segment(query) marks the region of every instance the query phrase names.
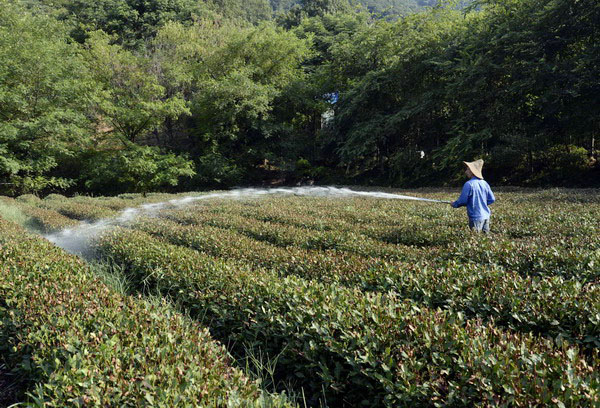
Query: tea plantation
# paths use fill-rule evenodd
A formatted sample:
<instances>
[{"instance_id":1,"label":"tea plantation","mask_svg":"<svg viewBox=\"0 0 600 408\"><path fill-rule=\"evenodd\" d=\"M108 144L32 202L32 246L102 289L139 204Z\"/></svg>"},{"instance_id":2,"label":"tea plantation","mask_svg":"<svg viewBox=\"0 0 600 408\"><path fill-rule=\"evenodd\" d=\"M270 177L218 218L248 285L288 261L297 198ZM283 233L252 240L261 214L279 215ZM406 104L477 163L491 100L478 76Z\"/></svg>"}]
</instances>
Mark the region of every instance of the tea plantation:
<instances>
[{"instance_id":1,"label":"tea plantation","mask_svg":"<svg viewBox=\"0 0 600 408\"><path fill-rule=\"evenodd\" d=\"M0 404L47 407L82 406L336 407L487 406L523 407L538 406L600 407L600 190L500 190L494 205L489 236L470 233L465 213L446 204L358 197L319 197L282 195L230 199L217 194L179 206L184 195L157 194L91 198L63 196L0 198ZM48 242L42 235L103 219L114 220L96 230L85 260ZM442 200L455 199L456 190L420 190L401 193ZM126 208L139 208L134 217L122 218Z\"/></svg>"}]
</instances>

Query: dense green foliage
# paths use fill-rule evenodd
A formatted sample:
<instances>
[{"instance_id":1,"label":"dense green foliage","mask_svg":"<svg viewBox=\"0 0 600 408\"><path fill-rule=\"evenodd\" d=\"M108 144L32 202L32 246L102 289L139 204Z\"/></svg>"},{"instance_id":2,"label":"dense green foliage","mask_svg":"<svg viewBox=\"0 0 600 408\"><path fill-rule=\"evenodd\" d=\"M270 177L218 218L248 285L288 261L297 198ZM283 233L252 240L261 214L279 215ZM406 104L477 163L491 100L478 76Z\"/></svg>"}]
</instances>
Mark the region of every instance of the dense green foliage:
<instances>
[{"instance_id":1,"label":"dense green foliage","mask_svg":"<svg viewBox=\"0 0 600 408\"><path fill-rule=\"evenodd\" d=\"M385 52L370 59L373 65L358 75L347 87L347 96L341 99L332 133L340 138L338 149L340 160L358 175L362 174L382 181L421 184L451 171L462 158L480 156L488 159L489 179L506 182L564 182L568 179L586 178L591 181L590 160L594 161L595 113L590 112L598 107L589 92L598 89L598 80L588 80L589 61L597 61L598 56L593 26L599 10L596 3L586 5L581 2L514 1L489 4L484 12L467 14L464 18L458 13L439 11L411 17L380 31L403 39L390 49L376 48ZM579 24L581 30L566 32L561 29L566 24ZM568 113L573 106L580 106L580 114L572 115ZM565 15L579 22L565 23ZM376 38L377 31L370 31L369 38ZM583 68L585 75L573 74Z\"/></svg>"},{"instance_id":2,"label":"dense green foliage","mask_svg":"<svg viewBox=\"0 0 600 408\"><path fill-rule=\"evenodd\" d=\"M185 102L176 96L165 97L165 90L149 72L150 68L145 60L115 45L109 45L106 35L93 32L83 48L69 40L66 25L40 13L27 12L23 7L3 0L0 12L0 79L0 118L0 149L1 153L0 170L5 191L12 193L85 189L94 187L98 177L113 188L105 191L120 192L131 190L145 191L167 185L176 185L180 175L194 175L192 163L169 154L165 155L154 148L136 146L133 142L139 137L146 135L165 121L187 111ZM98 158L106 157L122 165L119 169L99 166ZM153 168L168 168L168 173L158 174ZM131 169L138 165L144 167L143 174ZM131 177L127 172L134 174L135 182L122 182Z\"/></svg>"},{"instance_id":3,"label":"dense green foliage","mask_svg":"<svg viewBox=\"0 0 600 408\"><path fill-rule=\"evenodd\" d=\"M90 123L87 117L88 98L93 97L95 89L77 46L66 41L66 27L50 18L39 15L21 15L21 9L6 0L1 0L0 8L0 171L4 185L8 192L33 192L45 189L57 189L69 187L73 182L72 178L52 176L52 170L59 165L61 158L72 156L91 135Z\"/></svg>"},{"instance_id":4,"label":"dense green foliage","mask_svg":"<svg viewBox=\"0 0 600 408\"><path fill-rule=\"evenodd\" d=\"M215 334L232 342L257 342L272 355L282 353L279 363L284 372L299 373L299 378L306 378L306 388L315 394L323 381L327 399L332 405L339 397L376 406L385 401L386 405L395 406L400 403L419 403L438 398L444 401L491 401L505 393L501 384L512 387L513 378L525 385L514 399L520 403L536 400L537 395L523 379L517 361L523 357L509 355L523 347L556 369L562 366L549 344L500 332L485 325L474 325L466 329L461 318L448 313L433 312L399 300L393 294L361 296L359 292L311 283L289 277L278 282L274 276L264 276L256 270L250 275L239 266L223 264L182 249L153 242L146 236L133 233L123 233L104 243L109 254L127 265L136 282L154 284L200 315L209 315ZM480 365L478 357L463 365L462 360L478 348L494 354L496 363ZM481 394L484 388L468 382L473 376L490 375L490 381L497 382L487 394ZM441 371L448 371L452 398L448 396L447 383L439 384ZM541 391L549 397L553 391ZM551 382L561 378L559 372ZM505 340L495 344L496 337ZM414 332L402 328L415 327ZM215 292L205 289L214 286ZM405 346L398 349L398 341ZM450 356L462 356L455 360Z\"/></svg>"},{"instance_id":5,"label":"dense green foliage","mask_svg":"<svg viewBox=\"0 0 600 408\"><path fill-rule=\"evenodd\" d=\"M118 43L131 48L137 48L143 46L144 42L153 37L161 26L170 21L185 22L190 22L195 18L200 18L214 15L215 9L212 4L204 1L184 0L102 0L98 1L80 0L38 0L41 4L58 9L56 13L58 18L72 23L72 37L81 42L88 36L87 32L91 30L101 30L118 38ZM36 0L28 3L36 4Z\"/></svg>"},{"instance_id":6,"label":"dense green foliage","mask_svg":"<svg viewBox=\"0 0 600 408\"><path fill-rule=\"evenodd\" d=\"M235 200L206 197L184 208L174 205L158 213L147 207L154 217L140 218L126 227L108 230L95 246L98 254L123 269L133 292L159 294L172 300L189 316L200 321L243 362L260 352L274 361L270 388L288 390L313 406L326 401L326 406L471 405L530 406L536 405L595 406L599 403L598 350L600 346L600 234L597 218L600 204L598 191L557 190L497 192L490 237L469 233L463 212L439 204L366 198L277 197ZM56 194L40 199L32 195L2 199L4 213L29 217L25 224L52 232L77 220L95 220L118 215L121 210L143 204L174 201L184 195L153 194L146 197L134 193L111 198L65 197ZM12 236L7 223L3 249L12 248L4 263L35 259L37 249L26 253L18 243L25 240L27 248L43 248L46 256L35 263L36 268L61 253L27 235ZM79 288L75 293L86 293L88 272L77 262L79 282L61 280L61 284ZM419 191L416 195L448 200L455 193ZM59 377L48 390L65 386L72 377ZM39 353L45 356L48 343L42 343ZM31 382L47 381L36 373ZM68 256L62 262L75 262Z\"/></svg>"},{"instance_id":7,"label":"dense green foliage","mask_svg":"<svg viewBox=\"0 0 600 408\"><path fill-rule=\"evenodd\" d=\"M334 12L343 9L348 10L354 7L363 8L378 16L383 16L396 17L415 12L425 7L432 7L437 5L437 1L431 0L339 0L335 1L329 0L271 0L271 5L275 11L288 11L292 10L292 15L299 12L303 9L308 15L323 14L323 12Z\"/></svg>"},{"instance_id":8,"label":"dense green foliage","mask_svg":"<svg viewBox=\"0 0 600 408\"><path fill-rule=\"evenodd\" d=\"M164 302L151 302L117 293L99 280L79 258L67 254L41 238L29 234L15 225L0 219L0 316L1 362L21 378L22 388L28 394L18 397L26 400L28 406L45 407L88 406L240 406L290 406L283 399L266 395L237 369L230 367L230 360L222 346L217 345L206 330L177 313Z\"/></svg>"},{"instance_id":9,"label":"dense green foliage","mask_svg":"<svg viewBox=\"0 0 600 408\"><path fill-rule=\"evenodd\" d=\"M371 201L353 203L352 210L341 210L346 203L312 203L308 212L298 200L283 199L252 206L228 203L215 207L213 203L200 207L198 211L187 210L168 212L165 216L188 225L153 220L137 227L177 244L192 247L215 255L241 259L257 266L268 266L286 275L290 274L378 291L392 290L435 307L450 307L463 313L494 318L497 324L507 325L515 329L557 335L596 347L600 346L597 311L600 294L594 285L586 285L600 278L600 243L592 209L580 210L565 216L562 221L572 225L572 232L565 228L552 234L554 218L536 220L545 235L516 240L512 237L491 239L478 242L456 231L458 222L445 211L435 210L424 215L438 220L434 231L411 214L420 204L416 204L402 220L385 225L394 206L386 206L374 215ZM472 289L478 286L486 286L491 282L497 282L485 291ZM516 210L505 209L507 222ZM515 303L507 302L507 298L520 299ZM564 241L564 234L570 234L569 241ZM464 238L466 242L457 242L457 238ZM522 309L521 302L528 306Z\"/></svg>"},{"instance_id":10,"label":"dense green foliage","mask_svg":"<svg viewBox=\"0 0 600 408\"><path fill-rule=\"evenodd\" d=\"M431 404L524 406L556 404L592 406L598 403L598 349L600 345L600 295L598 287L600 248L597 214L600 204L597 191L550 190L546 191L498 192L492 222L492 237L469 234L463 212L436 204L393 200L280 197L249 200L204 199L187 208L175 207L106 234L97 245L98 252L124 268L135 292L160 294L174 300L187 313L206 324L214 337L222 341L240 359L258 350L276 360L273 384L304 396L309 404L368 406L426 405ZM147 198L135 194L112 198L62 197L56 195L40 200L28 195L4 202L34 216L27 208L41 208L79 219L98 219L135 205L178 198L171 195L154 195ZM418 191L418 195L447 200L451 193ZM47 215L40 222L53 223Z\"/></svg>"},{"instance_id":11,"label":"dense green foliage","mask_svg":"<svg viewBox=\"0 0 600 408\"><path fill-rule=\"evenodd\" d=\"M461 161L481 157L486 160L485 176L494 183L544 185L593 185L600 179L597 152L600 80L600 53L597 23L600 19L600 4L593 0L482 0L459 10L454 3L411 14L425 3L362 2L366 9L344 0L305 0L294 2L216 0L212 2L110 0L98 4L88 1L0 0L0 185L6 194L65 192L115 193L247 184L274 180L401 185L455 183ZM404 14L396 20L368 12ZM149 169L143 176L134 168L140 165Z\"/></svg>"}]
</instances>

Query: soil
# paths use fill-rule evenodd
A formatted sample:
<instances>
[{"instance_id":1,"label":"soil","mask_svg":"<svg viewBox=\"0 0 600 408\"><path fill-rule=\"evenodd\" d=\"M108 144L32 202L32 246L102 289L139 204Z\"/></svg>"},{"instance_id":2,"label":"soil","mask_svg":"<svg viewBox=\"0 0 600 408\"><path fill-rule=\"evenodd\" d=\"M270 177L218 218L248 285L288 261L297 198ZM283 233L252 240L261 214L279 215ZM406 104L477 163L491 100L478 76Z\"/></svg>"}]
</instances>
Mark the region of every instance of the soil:
<instances>
[{"instance_id":1,"label":"soil","mask_svg":"<svg viewBox=\"0 0 600 408\"><path fill-rule=\"evenodd\" d=\"M18 402L18 397L20 394L21 388L18 382L12 374L8 371L4 365L0 364L0 407L7 407Z\"/></svg>"}]
</instances>

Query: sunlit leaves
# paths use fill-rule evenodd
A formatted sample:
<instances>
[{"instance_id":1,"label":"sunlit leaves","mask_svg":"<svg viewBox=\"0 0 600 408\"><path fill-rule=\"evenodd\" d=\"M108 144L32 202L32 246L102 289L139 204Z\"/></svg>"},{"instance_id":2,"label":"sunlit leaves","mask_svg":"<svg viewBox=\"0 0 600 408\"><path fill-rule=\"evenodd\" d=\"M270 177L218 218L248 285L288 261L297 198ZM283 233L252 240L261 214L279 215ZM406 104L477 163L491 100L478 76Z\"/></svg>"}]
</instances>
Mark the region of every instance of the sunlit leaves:
<instances>
[{"instance_id":1,"label":"sunlit leaves","mask_svg":"<svg viewBox=\"0 0 600 408\"><path fill-rule=\"evenodd\" d=\"M42 238L30 235L16 225L0 220L0 295L3 301L0 311L0 334L4 364L31 382L28 395L22 398L33 405L41 402L47 407L65 407L78 401L84 406L140 406L152 401L157 406L290 406L282 397L265 394L239 370L231 367L231 360L224 348L213 341L206 329L184 317L163 301L152 302L118 293L99 280L79 258L67 254Z\"/></svg>"},{"instance_id":2,"label":"sunlit leaves","mask_svg":"<svg viewBox=\"0 0 600 408\"><path fill-rule=\"evenodd\" d=\"M301 383L315 401L324 391L330 403L351 395L373 405L419 404L432 401L469 403L508 399L516 404L534 404L559 399L597 398L586 392L595 388L598 380L591 372L596 365L598 293L596 287L558 276L553 267L537 271L505 269L500 262L509 262L514 252L502 250L510 241L503 238L508 230L521 229L510 207L496 210L498 248L486 237L465 235L458 230L461 215L446 207L423 207L421 203L351 199L329 200L292 197L260 201L203 201L193 210L164 212L163 216L181 221L145 220L136 227L159 238L134 230L118 230L102 239L100 251L128 267L129 275L143 289L153 288L177 300L188 310L210 321L215 336L231 344L253 343L278 357L280 373ZM569 251L551 233L539 237L561 254ZM578 357L579 377L563 372L564 362ZM542 259L543 253L522 243L528 257ZM545 386L559 380L569 396L557 395L558 389ZM515 205L523 195L501 195ZM539 222L547 227L552 220L539 213ZM408 246L384 244L393 239L412 244ZM404 252L406 259L422 258L412 264L399 262ZM490 252L501 261L478 256ZM568 343L580 343L567 350L562 348ZM519 209L527 211L527 203L520 202ZM376 251L387 260L376 260ZM556 205L571 206L557 199ZM235 353L245 352L234 346Z\"/></svg>"}]
</instances>

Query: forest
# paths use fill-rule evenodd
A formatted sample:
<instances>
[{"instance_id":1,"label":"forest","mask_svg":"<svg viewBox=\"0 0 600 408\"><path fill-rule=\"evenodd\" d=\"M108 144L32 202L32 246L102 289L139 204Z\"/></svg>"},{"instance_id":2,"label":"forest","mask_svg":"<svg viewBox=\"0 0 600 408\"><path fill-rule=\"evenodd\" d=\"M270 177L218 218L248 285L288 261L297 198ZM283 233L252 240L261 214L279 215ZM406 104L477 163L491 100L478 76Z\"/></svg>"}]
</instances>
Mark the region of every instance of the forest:
<instances>
[{"instance_id":1,"label":"forest","mask_svg":"<svg viewBox=\"0 0 600 408\"><path fill-rule=\"evenodd\" d=\"M485 178L496 185L551 186L597 186L600 182L597 139L600 128L600 2L593 0L482 0L442 3L420 0L201 0L0 0L0 195L65 193L69 194L112 195L126 192L183 191L236 186L310 183L410 187L451 185L460 181L462 160L485 159Z\"/></svg>"}]
</instances>

